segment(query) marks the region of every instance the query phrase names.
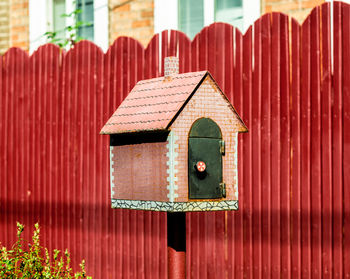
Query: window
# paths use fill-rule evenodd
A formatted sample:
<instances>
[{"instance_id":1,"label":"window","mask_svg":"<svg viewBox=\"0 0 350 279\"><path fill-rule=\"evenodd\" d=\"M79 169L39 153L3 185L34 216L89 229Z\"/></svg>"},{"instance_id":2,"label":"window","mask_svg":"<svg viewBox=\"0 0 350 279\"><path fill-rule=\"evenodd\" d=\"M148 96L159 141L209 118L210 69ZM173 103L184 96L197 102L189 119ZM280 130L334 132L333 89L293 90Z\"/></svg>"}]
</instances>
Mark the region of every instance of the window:
<instances>
[{"instance_id":1,"label":"window","mask_svg":"<svg viewBox=\"0 0 350 279\"><path fill-rule=\"evenodd\" d=\"M93 0L78 0L76 4L77 9L81 10L81 13L78 14L78 21L83 22L83 24L78 30L78 36L92 41L94 40L94 11Z\"/></svg>"},{"instance_id":2,"label":"window","mask_svg":"<svg viewBox=\"0 0 350 279\"><path fill-rule=\"evenodd\" d=\"M53 26L52 30L56 31L57 33L57 38L61 39L65 38L65 34L64 30L65 26L65 18L61 16L63 15L61 14L65 14L66 8L65 4L65 0L53 0L53 5L52 9L53 13L53 21L52 19Z\"/></svg>"},{"instance_id":3,"label":"window","mask_svg":"<svg viewBox=\"0 0 350 279\"><path fill-rule=\"evenodd\" d=\"M64 30L66 26L71 26L75 24L71 18L66 17L62 17L62 14L69 14L77 8L83 10L78 16L78 21L87 22L91 23L87 26L83 26L78 29L78 36L85 38L94 42L104 50L107 50L108 46L108 0L29 0L29 26L30 48L30 54L41 45L46 44L46 38L43 34L48 31L57 31L57 38L64 38L66 35Z\"/></svg>"},{"instance_id":4,"label":"window","mask_svg":"<svg viewBox=\"0 0 350 279\"><path fill-rule=\"evenodd\" d=\"M167 29L175 29L180 30L187 34L191 39L205 26L209 25L215 21L225 22L231 24L239 29L243 32L260 16L260 0L193 0L189 1L183 0L154 0L154 14L155 34ZM168 13L170 9L172 12Z\"/></svg>"},{"instance_id":5,"label":"window","mask_svg":"<svg viewBox=\"0 0 350 279\"><path fill-rule=\"evenodd\" d=\"M204 9L203 0L190 0L192 1L184 0L179 0L178 5L178 29L182 31L187 34L191 39L203 28L204 24Z\"/></svg>"},{"instance_id":6,"label":"window","mask_svg":"<svg viewBox=\"0 0 350 279\"><path fill-rule=\"evenodd\" d=\"M215 21L218 22L227 22L241 30L243 29L243 9L242 0L216 0L215 3Z\"/></svg>"}]
</instances>

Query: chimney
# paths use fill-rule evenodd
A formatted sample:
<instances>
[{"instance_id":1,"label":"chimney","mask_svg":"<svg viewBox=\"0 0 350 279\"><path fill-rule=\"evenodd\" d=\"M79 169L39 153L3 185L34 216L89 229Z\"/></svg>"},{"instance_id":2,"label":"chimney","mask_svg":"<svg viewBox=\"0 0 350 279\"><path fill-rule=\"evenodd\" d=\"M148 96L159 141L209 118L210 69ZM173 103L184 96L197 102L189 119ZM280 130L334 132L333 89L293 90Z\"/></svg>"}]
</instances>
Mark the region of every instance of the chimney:
<instances>
[{"instance_id":1,"label":"chimney","mask_svg":"<svg viewBox=\"0 0 350 279\"><path fill-rule=\"evenodd\" d=\"M172 78L170 77L179 73L179 58L175 56L170 56L172 57L166 57L164 63L164 77L167 78Z\"/></svg>"}]
</instances>

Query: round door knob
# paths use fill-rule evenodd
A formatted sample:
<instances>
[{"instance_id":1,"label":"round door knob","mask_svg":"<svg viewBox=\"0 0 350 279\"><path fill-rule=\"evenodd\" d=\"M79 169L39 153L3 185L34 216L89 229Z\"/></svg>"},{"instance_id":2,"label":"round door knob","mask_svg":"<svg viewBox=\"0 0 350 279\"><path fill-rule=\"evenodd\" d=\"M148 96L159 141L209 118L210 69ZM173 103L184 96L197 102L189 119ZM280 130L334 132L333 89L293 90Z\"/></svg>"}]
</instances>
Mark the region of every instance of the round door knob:
<instances>
[{"instance_id":1,"label":"round door knob","mask_svg":"<svg viewBox=\"0 0 350 279\"><path fill-rule=\"evenodd\" d=\"M206 164L202 161L199 161L196 163L196 167L197 171L202 172L204 172L206 168Z\"/></svg>"}]
</instances>

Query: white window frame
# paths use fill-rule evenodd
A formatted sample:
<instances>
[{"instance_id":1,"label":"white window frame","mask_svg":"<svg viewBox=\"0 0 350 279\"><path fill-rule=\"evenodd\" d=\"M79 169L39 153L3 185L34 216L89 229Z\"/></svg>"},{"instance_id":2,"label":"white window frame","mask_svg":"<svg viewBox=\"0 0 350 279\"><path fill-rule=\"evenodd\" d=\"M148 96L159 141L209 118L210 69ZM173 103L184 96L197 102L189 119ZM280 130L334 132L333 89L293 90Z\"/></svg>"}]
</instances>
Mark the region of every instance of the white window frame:
<instances>
[{"instance_id":1,"label":"white window frame","mask_svg":"<svg viewBox=\"0 0 350 279\"><path fill-rule=\"evenodd\" d=\"M30 55L34 51L41 45L47 43L44 33L52 30L53 20L53 0L29 0L29 38L30 44L29 49ZM107 51L108 47L108 0L94 0L94 43L103 49L103 51ZM73 0L66 0L66 13L69 14L75 9ZM73 19L69 18L66 18L66 26L73 25Z\"/></svg>"},{"instance_id":2,"label":"white window frame","mask_svg":"<svg viewBox=\"0 0 350 279\"><path fill-rule=\"evenodd\" d=\"M154 0L154 32L159 33L164 30L178 30L178 0ZM260 17L261 13L261 7L260 0L243 0L243 30L240 31L244 33L254 22L256 20ZM204 0L204 26L208 26L214 22L215 0Z\"/></svg>"}]
</instances>

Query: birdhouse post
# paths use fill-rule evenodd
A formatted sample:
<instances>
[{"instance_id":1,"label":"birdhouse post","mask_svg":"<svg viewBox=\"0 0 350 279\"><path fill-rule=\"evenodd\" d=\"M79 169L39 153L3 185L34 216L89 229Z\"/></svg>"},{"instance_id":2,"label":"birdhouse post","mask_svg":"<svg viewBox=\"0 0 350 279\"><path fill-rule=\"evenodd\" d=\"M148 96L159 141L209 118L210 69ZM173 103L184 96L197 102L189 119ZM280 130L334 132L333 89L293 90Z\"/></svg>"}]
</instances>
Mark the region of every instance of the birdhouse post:
<instances>
[{"instance_id":1,"label":"birdhouse post","mask_svg":"<svg viewBox=\"0 0 350 279\"><path fill-rule=\"evenodd\" d=\"M178 74L179 64L177 57L165 57L164 77L139 81L103 127L100 134L110 134L110 179L112 207L132 209L162 211L168 211L168 241L174 250L185 250L185 212L196 211L238 210L237 136L239 132L246 132L247 128L234 108L208 71L194 72ZM173 260L173 265L169 266L169 274L171 278L176 278L171 272L172 266L177 270L184 268L184 258L169 251L169 262ZM181 231L176 229L181 227Z\"/></svg>"}]
</instances>

